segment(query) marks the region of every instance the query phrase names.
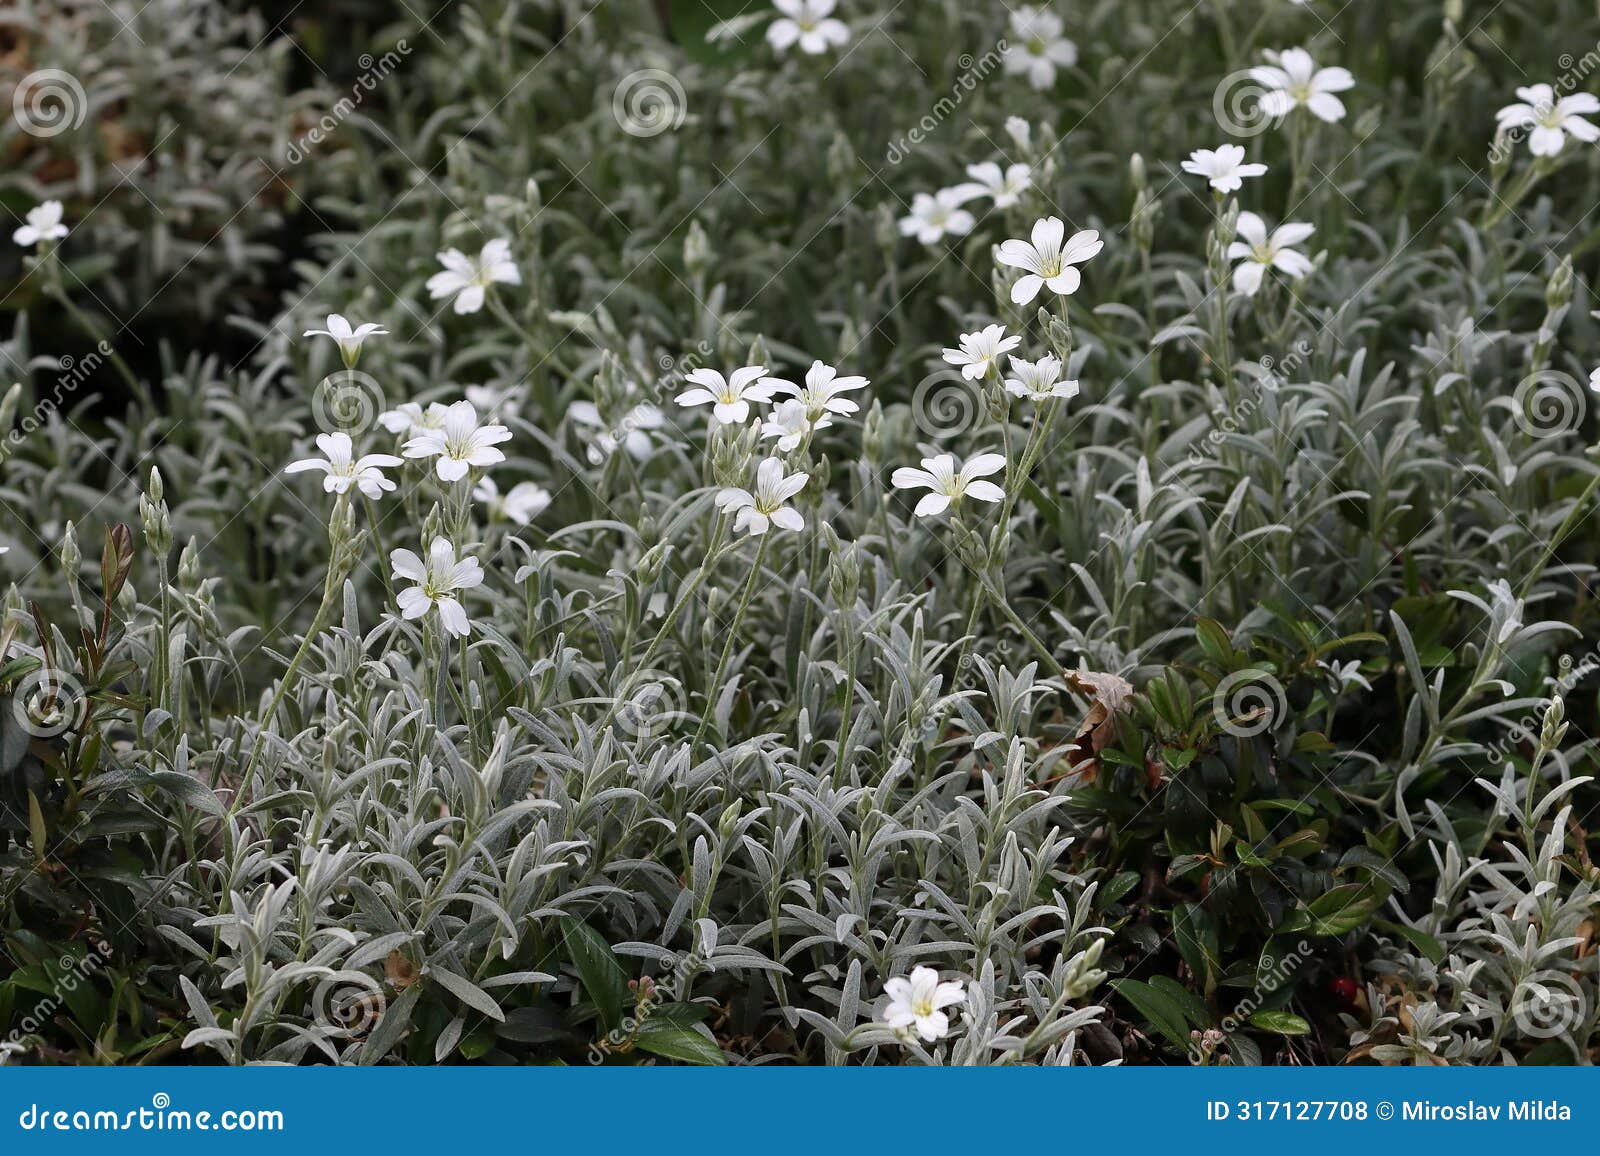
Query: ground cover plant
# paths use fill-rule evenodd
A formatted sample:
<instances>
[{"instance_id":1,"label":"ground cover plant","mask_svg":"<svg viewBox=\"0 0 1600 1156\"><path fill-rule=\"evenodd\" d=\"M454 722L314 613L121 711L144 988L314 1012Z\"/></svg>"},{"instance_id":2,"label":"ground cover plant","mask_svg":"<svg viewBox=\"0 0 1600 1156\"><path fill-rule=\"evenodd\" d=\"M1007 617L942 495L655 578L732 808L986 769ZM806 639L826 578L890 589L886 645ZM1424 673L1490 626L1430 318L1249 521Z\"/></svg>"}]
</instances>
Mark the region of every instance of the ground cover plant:
<instances>
[{"instance_id":1,"label":"ground cover plant","mask_svg":"<svg viewBox=\"0 0 1600 1156\"><path fill-rule=\"evenodd\" d=\"M0 525L0 1061L16 1064L1589 1064L1600 1046L1596 927L1597 520L1600 11L1584 2L850 0L509 0L321 5L33 1L2 12L9 212Z\"/></svg>"}]
</instances>

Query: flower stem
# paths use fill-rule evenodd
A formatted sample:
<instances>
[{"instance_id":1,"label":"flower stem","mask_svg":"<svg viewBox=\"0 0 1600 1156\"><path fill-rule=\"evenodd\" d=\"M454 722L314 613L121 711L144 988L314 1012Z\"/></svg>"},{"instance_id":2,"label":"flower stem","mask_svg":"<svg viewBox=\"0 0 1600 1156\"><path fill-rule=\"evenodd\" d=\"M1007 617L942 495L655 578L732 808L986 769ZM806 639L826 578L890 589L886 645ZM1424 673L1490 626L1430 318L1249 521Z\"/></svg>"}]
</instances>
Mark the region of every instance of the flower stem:
<instances>
[{"instance_id":1,"label":"flower stem","mask_svg":"<svg viewBox=\"0 0 1600 1156\"><path fill-rule=\"evenodd\" d=\"M762 535L759 546L727 636L714 676L708 686L706 706L693 741L690 746L691 755L697 749L709 723L722 682L739 636L739 630L760 574L769 539L767 535Z\"/></svg>"}]
</instances>

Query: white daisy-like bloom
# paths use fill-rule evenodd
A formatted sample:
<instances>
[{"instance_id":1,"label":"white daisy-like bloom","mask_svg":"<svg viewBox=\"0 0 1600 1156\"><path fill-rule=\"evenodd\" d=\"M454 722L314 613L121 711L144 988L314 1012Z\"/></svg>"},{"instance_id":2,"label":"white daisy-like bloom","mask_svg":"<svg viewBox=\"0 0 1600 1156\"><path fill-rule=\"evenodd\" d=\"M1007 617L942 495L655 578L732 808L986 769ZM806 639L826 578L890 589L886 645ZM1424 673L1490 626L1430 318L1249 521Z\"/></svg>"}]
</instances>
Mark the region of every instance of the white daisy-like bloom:
<instances>
[{"instance_id":1,"label":"white daisy-like bloom","mask_svg":"<svg viewBox=\"0 0 1600 1156\"><path fill-rule=\"evenodd\" d=\"M996 162L985 162L967 166L966 173L973 178L972 182L956 186L955 191L969 199L979 196L990 196L997 209L1009 208L1019 203L1022 193L1032 185L1030 166L1024 163L1014 163L1004 170Z\"/></svg>"},{"instance_id":2,"label":"white daisy-like bloom","mask_svg":"<svg viewBox=\"0 0 1600 1156\"><path fill-rule=\"evenodd\" d=\"M1587 92L1574 93L1556 100L1552 86L1542 83L1515 89L1520 102L1498 109L1497 120L1502 129L1527 129L1530 152L1535 156L1556 156L1563 150L1567 136L1587 144L1600 138L1600 128L1581 117L1600 112L1600 99Z\"/></svg>"},{"instance_id":3,"label":"white daisy-like bloom","mask_svg":"<svg viewBox=\"0 0 1600 1156\"><path fill-rule=\"evenodd\" d=\"M681 393L675 399L680 406L691 407L709 403L713 405L713 417L719 424L744 424L750 417L750 401L769 403L776 387L772 379L767 378L765 365L739 367L726 377L719 371L703 367L691 371L685 378L696 386Z\"/></svg>"},{"instance_id":4,"label":"white daisy-like bloom","mask_svg":"<svg viewBox=\"0 0 1600 1156\"><path fill-rule=\"evenodd\" d=\"M639 403L630 408L615 426L608 424L593 401L579 401L571 404L567 412L570 419L589 430L583 437L587 444L586 455L591 464L600 465L621 447L637 461L647 461L654 452L655 444L650 435L665 425L665 418L659 408L649 403Z\"/></svg>"},{"instance_id":5,"label":"white daisy-like bloom","mask_svg":"<svg viewBox=\"0 0 1600 1156\"><path fill-rule=\"evenodd\" d=\"M500 389L484 385L467 385L463 391L464 398L473 404L475 408L486 415L502 418L516 418L520 409L516 389Z\"/></svg>"},{"instance_id":6,"label":"white daisy-like bloom","mask_svg":"<svg viewBox=\"0 0 1600 1156\"><path fill-rule=\"evenodd\" d=\"M966 997L962 983L958 981L940 982L937 971L924 965L913 968L910 977L894 977L885 982L885 994L888 1001L883 1013L883 1021L892 1028L913 1029L924 1042L934 1042L947 1035L950 1027L949 1018L943 1009L965 1003Z\"/></svg>"},{"instance_id":7,"label":"white daisy-like bloom","mask_svg":"<svg viewBox=\"0 0 1600 1156\"><path fill-rule=\"evenodd\" d=\"M532 482L519 482L507 493L502 495L492 477L484 476L472 490L472 497L486 506L492 517L502 518L523 526L527 525L550 505L552 498L546 489Z\"/></svg>"},{"instance_id":8,"label":"white daisy-like bloom","mask_svg":"<svg viewBox=\"0 0 1600 1156\"><path fill-rule=\"evenodd\" d=\"M1018 305L1030 303L1045 288L1058 295L1071 295L1081 284L1081 273L1074 266L1088 260L1101 251L1103 245L1096 230L1082 230L1075 233L1063 245L1064 223L1054 216L1036 221L1031 232L1031 242L1010 238L1000 246L998 261L1004 265L1024 270L1025 275L1012 287L1011 300Z\"/></svg>"},{"instance_id":9,"label":"white daisy-like bloom","mask_svg":"<svg viewBox=\"0 0 1600 1156\"><path fill-rule=\"evenodd\" d=\"M1055 86L1058 67L1070 67L1076 63L1078 56L1076 44L1063 36L1064 24L1060 16L1049 10L1026 6L1012 12L1010 22L1012 35L1002 57L1004 69L1010 75L1026 74L1033 89L1042 91Z\"/></svg>"},{"instance_id":10,"label":"white daisy-like bloom","mask_svg":"<svg viewBox=\"0 0 1600 1156\"><path fill-rule=\"evenodd\" d=\"M348 367L353 367L360 357L365 339L370 336L387 335L388 331L377 323L364 323L353 327L343 315L331 314L326 317L326 329L308 329L302 336L328 336L338 344L342 358Z\"/></svg>"},{"instance_id":11,"label":"white daisy-like bloom","mask_svg":"<svg viewBox=\"0 0 1600 1156\"><path fill-rule=\"evenodd\" d=\"M1004 380L1004 389L1013 396L1039 402L1054 398L1069 399L1079 394L1079 383L1075 380L1061 380L1063 365L1060 359L1048 354L1033 362L1014 356L1010 358L1011 376Z\"/></svg>"},{"instance_id":12,"label":"white daisy-like bloom","mask_svg":"<svg viewBox=\"0 0 1600 1156\"><path fill-rule=\"evenodd\" d=\"M969 198L957 188L942 189L935 194L919 193L914 195L910 212L899 220L899 230L903 236L915 236L923 245L935 246L947 235L958 237L970 233L976 223L972 213L961 207Z\"/></svg>"},{"instance_id":13,"label":"white daisy-like bloom","mask_svg":"<svg viewBox=\"0 0 1600 1156\"><path fill-rule=\"evenodd\" d=\"M1269 171L1267 165L1260 163L1244 163L1245 149L1237 144L1224 144L1215 149L1199 149L1192 152L1180 165L1185 172L1206 177L1210 187L1220 193L1234 192L1242 187L1243 179L1257 177Z\"/></svg>"},{"instance_id":14,"label":"white daisy-like bloom","mask_svg":"<svg viewBox=\"0 0 1600 1156\"><path fill-rule=\"evenodd\" d=\"M770 416L760 421L760 435L762 439L778 438L777 447L780 452L788 453L794 451L812 433L829 427L833 424L831 416L826 411L816 418L812 418L805 403L795 398L789 398L778 403Z\"/></svg>"},{"instance_id":15,"label":"white daisy-like bloom","mask_svg":"<svg viewBox=\"0 0 1600 1156\"><path fill-rule=\"evenodd\" d=\"M324 472L323 489L328 493L346 494L353 485L368 498L375 499L396 488L396 483L382 474L382 469L403 466L402 458L387 454L368 454L356 459L352 439L344 432L319 434L314 441L325 457L296 460L283 470L289 475L318 469Z\"/></svg>"},{"instance_id":16,"label":"white daisy-like bloom","mask_svg":"<svg viewBox=\"0 0 1600 1156\"><path fill-rule=\"evenodd\" d=\"M1267 54L1270 64L1251 68L1250 77L1269 90L1260 99L1260 109L1275 120L1287 116L1294 108L1303 106L1321 121L1332 123L1341 120L1347 112L1343 103L1335 94L1354 87L1355 82L1351 73L1342 67L1318 68L1308 52L1300 47Z\"/></svg>"},{"instance_id":17,"label":"white daisy-like bloom","mask_svg":"<svg viewBox=\"0 0 1600 1156\"><path fill-rule=\"evenodd\" d=\"M977 332L960 335L958 349L943 349L943 359L946 363L960 367L963 378L974 381L982 381L998 363L1001 356L1020 345L1020 336L1006 336L1004 325L992 324Z\"/></svg>"},{"instance_id":18,"label":"white daisy-like bloom","mask_svg":"<svg viewBox=\"0 0 1600 1156\"><path fill-rule=\"evenodd\" d=\"M1242 239L1231 243L1227 252L1228 259L1241 262L1233 268L1233 288L1247 296L1252 296L1258 291L1268 267L1275 268L1294 278L1300 278L1312 271L1313 265L1309 257L1291 247L1303 242L1313 234L1314 226L1301 223L1285 223L1268 235L1265 224L1256 213L1240 212L1237 223L1237 236Z\"/></svg>"},{"instance_id":19,"label":"white daisy-like bloom","mask_svg":"<svg viewBox=\"0 0 1600 1156\"><path fill-rule=\"evenodd\" d=\"M60 200L48 200L27 211L25 224L17 228L13 234L13 241L20 246L27 247L46 241L58 240L67 236L69 231L63 222L64 209Z\"/></svg>"},{"instance_id":20,"label":"white daisy-like bloom","mask_svg":"<svg viewBox=\"0 0 1600 1156\"><path fill-rule=\"evenodd\" d=\"M453 636L464 637L470 633L471 625L464 608L456 596L457 592L479 586L483 580L483 571L477 559L470 556L457 561L455 547L443 536L433 538L426 563L414 552L407 549L397 549L391 552L392 576L415 583L398 593L397 602L404 619L417 619L436 607L443 626Z\"/></svg>"},{"instance_id":21,"label":"white daisy-like bloom","mask_svg":"<svg viewBox=\"0 0 1600 1156\"><path fill-rule=\"evenodd\" d=\"M1600 367L1598 367L1591 371L1589 382L1591 390L1600 394Z\"/></svg>"},{"instance_id":22,"label":"white daisy-like bloom","mask_svg":"<svg viewBox=\"0 0 1600 1156\"><path fill-rule=\"evenodd\" d=\"M1005 468L1005 458L996 452L976 455L957 470L955 457L948 454L922 459L921 468L900 467L891 475L891 482L895 489L927 489L932 491L920 499L914 511L915 516L932 517L944 512L954 503L966 497L987 502L1003 501L1004 492L998 484L980 480Z\"/></svg>"},{"instance_id":23,"label":"white daisy-like bloom","mask_svg":"<svg viewBox=\"0 0 1600 1156\"><path fill-rule=\"evenodd\" d=\"M816 360L807 372L803 388L787 380L773 378L768 380L778 392L788 394L800 401L813 421L817 421L827 414L848 415L859 411L858 403L842 394L866 387L869 383L865 376L839 376L835 368Z\"/></svg>"},{"instance_id":24,"label":"white daisy-like bloom","mask_svg":"<svg viewBox=\"0 0 1600 1156\"><path fill-rule=\"evenodd\" d=\"M734 527L735 532L744 531L753 536L765 535L771 525L797 532L805 527L801 514L785 504L803 489L810 478L803 472L785 475L783 462L775 457L768 457L758 465L755 492L736 488L725 488L716 496L715 505L724 512L737 511Z\"/></svg>"},{"instance_id":25,"label":"white daisy-like bloom","mask_svg":"<svg viewBox=\"0 0 1600 1156\"><path fill-rule=\"evenodd\" d=\"M847 24L831 16L836 7L836 0L774 0L774 5L781 14L768 26L766 38L776 51L784 52L797 43L802 51L811 55L821 54L830 48L845 45L851 37Z\"/></svg>"},{"instance_id":26,"label":"white daisy-like bloom","mask_svg":"<svg viewBox=\"0 0 1600 1156\"><path fill-rule=\"evenodd\" d=\"M434 300L454 296L454 313L467 314L478 312L485 302L487 289L495 283L521 284L520 271L511 257L511 242L507 239L494 239L485 244L477 257L473 258L452 247L436 255L444 270L431 276L425 286Z\"/></svg>"},{"instance_id":27,"label":"white daisy-like bloom","mask_svg":"<svg viewBox=\"0 0 1600 1156\"><path fill-rule=\"evenodd\" d=\"M448 406L440 428L420 430L403 445L402 452L406 458L436 458L435 469L441 481L455 482L465 478L472 467L481 468L504 461L506 456L495 445L510 439L513 433L507 428L497 424L480 425L475 407L466 400Z\"/></svg>"},{"instance_id":28,"label":"white daisy-like bloom","mask_svg":"<svg viewBox=\"0 0 1600 1156\"><path fill-rule=\"evenodd\" d=\"M426 430L441 429L449 408L438 402L429 403L425 409L420 403L408 402L380 414L378 419L383 428L393 433L413 437Z\"/></svg>"}]
</instances>

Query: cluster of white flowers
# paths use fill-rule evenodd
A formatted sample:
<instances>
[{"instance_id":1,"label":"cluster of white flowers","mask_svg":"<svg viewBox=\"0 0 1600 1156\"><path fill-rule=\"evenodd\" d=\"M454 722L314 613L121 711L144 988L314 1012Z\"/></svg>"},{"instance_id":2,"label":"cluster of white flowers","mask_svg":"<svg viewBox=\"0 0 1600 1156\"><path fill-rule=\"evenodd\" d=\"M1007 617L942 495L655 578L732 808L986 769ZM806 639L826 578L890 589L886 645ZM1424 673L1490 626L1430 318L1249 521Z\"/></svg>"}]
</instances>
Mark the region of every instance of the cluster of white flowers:
<instances>
[{"instance_id":1,"label":"cluster of white flowers","mask_svg":"<svg viewBox=\"0 0 1600 1156\"><path fill-rule=\"evenodd\" d=\"M1048 353L1032 361L1011 354L1023 341L999 324L959 336L958 347L943 350L943 361L959 369L964 380L981 383L992 379L1003 393L1039 405L1074 398L1079 392L1079 382L1063 379L1065 366L1059 358ZM1066 239L1064 223L1056 216L1036 220L1028 241L1009 239L1000 246L995 256L998 264L1024 271L1012 287L1010 297L1017 305L1032 302L1044 288L1063 298L1075 292L1082 282L1078 266L1099 253L1103 245L1096 230L1081 230ZM930 491L918 500L913 515L926 518L943 514L965 498L992 503L1005 501L1004 488L985 479L1009 468L1005 455L985 451L960 464L953 454L939 454L921 459L920 468L899 467L889 479L895 489ZM1009 377L1002 372L1001 359L1009 355Z\"/></svg>"},{"instance_id":2,"label":"cluster of white flowers","mask_svg":"<svg viewBox=\"0 0 1600 1156\"><path fill-rule=\"evenodd\" d=\"M447 488L468 482L470 497L484 505L489 517L525 527L551 503L550 493L533 482L519 482L503 495L493 478L481 472L506 460L498 446L513 437L510 429L490 418L481 420L475 400L499 414L515 411L513 399L482 386L467 389L468 398L448 404L405 402L378 415L378 425L401 440L400 453L357 453L351 433L342 430L318 435L314 441L322 456L299 459L285 467L285 474L321 471L324 491L346 498L353 489L371 501L396 491L398 483L383 472L404 467L407 459L432 463L432 474ZM457 595L483 583L483 570L476 557L457 558L457 545L440 534L427 543L427 560L407 548L391 551L393 578L414 583L399 592L396 603L404 618L420 618L433 608L448 635L466 637L472 624ZM519 284L520 276L511 260L508 241L489 242L476 262L453 249L439 255L447 270L430 279L429 290L436 299L454 293L456 313L469 313L481 308L490 283ZM327 336L337 344L346 368L355 369L368 338L389 333L375 322L352 325L344 315L330 314L324 328L305 330L306 337Z\"/></svg>"},{"instance_id":3,"label":"cluster of white flowers","mask_svg":"<svg viewBox=\"0 0 1600 1156\"><path fill-rule=\"evenodd\" d=\"M921 244L935 246L946 236L961 237L971 232L978 220L964 206L979 198L988 197L997 210L1019 205L1023 193L1032 187L1033 175L1029 164L1014 162L1003 168L998 162L988 161L967 166L966 174L973 179L932 193L915 193L909 213L899 221L901 235L916 237Z\"/></svg>"},{"instance_id":4,"label":"cluster of white flowers","mask_svg":"<svg viewBox=\"0 0 1600 1156\"><path fill-rule=\"evenodd\" d=\"M808 369L803 386L781 378L769 376L765 365L743 366L726 374L707 367L698 367L685 376L693 386L677 395L676 402L685 409L710 404L714 427L745 425L753 417L752 403L774 405L769 415L756 419L760 439L776 438L779 454L803 454L815 433L831 426L835 417L853 414L860 410L857 402L843 395L868 386L866 377L838 375L837 369L818 360ZM772 525L798 531L805 525L802 516L786 504L806 486L810 476L803 471L787 474L782 459L769 456L758 465L754 490L727 486L717 495L716 504L724 513L735 513L734 531L763 536Z\"/></svg>"}]
</instances>

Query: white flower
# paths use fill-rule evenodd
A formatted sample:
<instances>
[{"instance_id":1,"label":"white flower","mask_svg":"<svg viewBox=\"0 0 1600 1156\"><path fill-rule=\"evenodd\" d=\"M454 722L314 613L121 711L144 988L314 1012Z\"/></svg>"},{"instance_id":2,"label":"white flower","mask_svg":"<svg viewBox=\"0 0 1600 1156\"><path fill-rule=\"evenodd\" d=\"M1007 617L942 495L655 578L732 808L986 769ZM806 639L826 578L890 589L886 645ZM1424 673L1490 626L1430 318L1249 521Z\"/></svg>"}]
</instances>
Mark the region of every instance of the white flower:
<instances>
[{"instance_id":1,"label":"white flower","mask_svg":"<svg viewBox=\"0 0 1600 1156\"><path fill-rule=\"evenodd\" d=\"M1001 454L987 453L973 457L957 471L954 456L947 454L921 460L922 469L903 467L896 469L891 477L891 484L898 489L926 488L933 492L922 497L913 511L916 516L928 517L943 513L954 502L966 497L988 502L998 502L1004 499L1004 490L992 482L976 480L996 473L1005 467L1005 459Z\"/></svg>"},{"instance_id":2,"label":"white flower","mask_svg":"<svg viewBox=\"0 0 1600 1156\"><path fill-rule=\"evenodd\" d=\"M501 495L492 477L484 476L472 490L473 498L485 504L492 516L504 518L524 527L550 505L551 495L543 487L531 482L517 483L506 495Z\"/></svg>"},{"instance_id":3,"label":"white flower","mask_svg":"<svg viewBox=\"0 0 1600 1156\"><path fill-rule=\"evenodd\" d=\"M1323 122L1334 123L1345 116L1345 105L1333 94L1351 89L1356 82L1350 72L1342 67L1318 69L1309 53L1299 47L1265 55L1272 64L1250 68L1250 77L1269 89L1261 98L1260 107L1268 116L1277 119L1285 116L1296 107L1303 106Z\"/></svg>"},{"instance_id":4,"label":"white flower","mask_svg":"<svg viewBox=\"0 0 1600 1156\"><path fill-rule=\"evenodd\" d=\"M388 331L377 323L364 323L353 328L343 315L331 314L326 317L326 329L309 329L302 335L307 337L321 335L330 337L338 344L343 359L347 367L354 367L360 356L365 338L375 335L387 335Z\"/></svg>"},{"instance_id":5,"label":"white flower","mask_svg":"<svg viewBox=\"0 0 1600 1156\"><path fill-rule=\"evenodd\" d=\"M783 463L774 456L763 460L758 466L755 492L734 488L723 489L715 500L716 507L725 511L738 511L734 527L735 531L744 530L753 536L764 535L772 524L795 532L804 528L804 521L799 513L785 504L805 487L809 479L806 473L797 473L785 476Z\"/></svg>"},{"instance_id":6,"label":"white flower","mask_svg":"<svg viewBox=\"0 0 1600 1156\"><path fill-rule=\"evenodd\" d=\"M326 457L296 460L285 468L285 473L294 474L311 470L321 470L326 474L323 484L324 492L346 494L353 484L367 497L375 499L396 488L396 483L385 477L380 469L403 466L403 459L387 454L371 454L355 459L352 439L344 432L318 434L314 442Z\"/></svg>"},{"instance_id":7,"label":"white flower","mask_svg":"<svg viewBox=\"0 0 1600 1156\"><path fill-rule=\"evenodd\" d=\"M454 313L469 314L479 311L484 303L487 289L494 283L520 284L520 273L510 254L510 240L497 238L486 243L475 260L454 247L436 254L444 270L431 276L425 286L435 300L454 295Z\"/></svg>"},{"instance_id":8,"label":"white flower","mask_svg":"<svg viewBox=\"0 0 1600 1156\"><path fill-rule=\"evenodd\" d=\"M901 235L914 236L923 244L930 246L937 244L945 235L963 236L970 232L976 223L972 214L961 207L968 198L956 188L942 189L935 194L915 193L909 214L898 221Z\"/></svg>"},{"instance_id":9,"label":"white flower","mask_svg":"<svg viewBox=\"0 0 1600 1156\"><path fill-rule=\"evenodd\" d=\"M436 472L443 481L454 482L464 478L471 467L485 467L505 460L505 454L494 446L511 438L511 431L503 426L492 424L479 425L476 409L470 402L460 401L447 407L442 426L436 429L424 429L417 432L404 445L402 451L407 458L437 457Z\"/></svg>"},{"instance_id":10,"label":"white flower","mask_svg":"<svg viewBox=\"0 0 1600 1156\"><path fill-rule=\"evenodd\" d=\"M485 415L509 419L517 416L520 408L516 389L503 390L484 385L468 385L463 390L464 398Z\"/></svg>"},{"instance_id":11,"label":"white flower","mask_svg":"<svg viewBox=\"0 0 1600 1156\"><path fill-rule=\"evenodd\" d=\"M805 404L800 400L791 398L778 403L771 416L760 422L760 435L762 439L778 437L777 448L787 454L797 448L808 435L832 425L832 418L825 411L816 420L812 419Z\"/></svg>"},{"instance_id":12,"label":"white flower","mask_svg":"<svg viewBox=\"0 0 1600 1156\"><path fill-rule=\"evenodd\" d=\"M1039 402L1053 398L1070 399L1080 393L1077 380L1059 380L1064 364L1052 355L1045 355L1034 363L1014 356L1009 359L1013 376L1005 379L1004 386L1007 392L1017 397Z\"/></svg>"},{"instance_id":13,"label":"white flower","mask_svg":"<svg viewBox=\"0 0 1600 1156\"><path fill-rule=\"evenodd\" d=\"M649 433L665 425L665 417L655 405L648 403L635 404L614 427L609 425L593 402L579 401L569 405L568 415L572 420L595 431L587 436L587 456L591 464L600 465L621 446L637 461L646 461L655 448Z\"/></svg>"},{"instance_id":14,"label":"white flower","mask_svg":"<svg viewBox=\"0 0 1600 1156\"><path fill-rule=\"evenodd\" d=\"M1020 336L1006 336L1004 326L992 324L977 332L962 335L959 339L960 349L945 348L943 352L943 360L952 365L960 366L963 378L975 381L983 380L1002 355L1017 347L1021 340Z\"/></svg>"},{"instance_id":15,"label":"white flower","mask_svg":"<svg viewBox=\"0 0 1600 1156\"><path fill-rule=\"evenodd\" d=\"M1497 113L1497 121L1502 129L1531 129L1528 137L1530 150L1534 156L1556 156L1562 151L1567 135L1585 144L1600 139L1600 128L1582 118L1582 114L1600 113L1600 99L1587 92L1574 93L1555 101L1552 85L1542 83L1516 89L1520 102L1503 107Z\"/></svg>"},{"instance_id":16,"label":"white flower","mask_svg":"<svg viewBox=\"0 0 1600 1156\"><path fill-rule=\"evenodd\" d=\"M1243 178L1259 176L1267 172L1267 165L1260 163L1244 163L1245 149L1237 144L1223 144L1215 150L1197 149L1180 165L1185 172L1206 177L1212 189L1222 193L1237 191L1242 187Z\"/></svg>"},{"instance_id":17,"label":"white flower","mask_svg":"<svg viewBox=\"0 0 1600 1156\"><path fill-rule=\"evenodd\" d=\"M63 223L63 204L57 200L48 200L27 211L26 224L14 230L13 241L20 246L27 247L43 241L58 240L67 236L69 231Z\"/></svg>"},{"instance_id":18,"label":"white flower","mask_svg":"<svg viewBox=\"0 0 1600 1156\"><path fill-rule=\"evenodd\" d=\"M1237 222L1237 235L1244 239L1232 241L1227 252L1228 259L1241 262L1234 268L1233 287L1248 297L1256 293L1268 268L1276 268L1294 278L1303 277L1313 269L1311 260L1302 253L1292 248L1307 239L1315 231L1312 225L1297 223L1285 223L1268 236L1264 222L1256 213L1241 212Z\"/></svg>"},{"instance_id":19,"label":"white flower","mask_svg":"<svg viewBox=\"0 0 1600 1156\"><path fill-rule=\"evenodd\" d=\"M998 259L1001 264L1025 270L1025 275L1012 287L1011 300L1018 305L1030 303L1044 287L1059 295L1071 295L1081 284L1081 273L1073 266L1091 259L1104 247L1096 230L1077 231L1063 246L1064 226L1060 218L1052 217L1037 220L1032 229L1030 242L1010 238L1000 246Z\"/></svg>"},{"instance_id":20,"label":"white flower","mask_svg":"<svg viewBox=\"0 0 1600 1156\"><path fill-rule=\"evenodd\" d=\"M768 28L766 35L769 42L776 51L783 52L798 42L802 51L811 55L823 53L831 46L841 46L849 41L850 31L845 23L831 16L836 6L836 0L774 0L774 5L782 14Z\"/></svg>"},{"instance_id":21,"label":"white flower","mask_svg":"<svg viewBox=\"0 0 1600 1156\"><path fill-rule=\"evenodd\" d=\"M933 1042L949 1034L949 1018L942 1009L964 1003L966 998L962 983L958 981L939 982L937 970L919 965L911 971L910 978L894 977L885 982L885 994L889 1000L884 1012L884 1022L894 1028L914 1028L924 1042Z\"/></svg>"},{"instance_id":22,"label":"white flower","mask_svg":"<svg viewBox=\"0 0 1600 1156\"><path fill-rule=\"evenodd\" d=\"M449 407L437 402L430 403L425 410L419 403L407 402L380 414L378 420L383 427L393 433L413 437L423 431L442 428Z\"/></svg>"},{"instance_id":23,"label":"white flower","mask_svg":"<svg viewBox=\"0 0 1600 1156\"><path fill-rule=\"evenodd\" d=\"M863 388L870 383L862 376L838 376L836 368L816 360L807 372L803 388L786 380L773 378L767 380L780 392L790 394L801 402L812 420L817 421L827 414L848 415L859 411L858 403L841 395L847 392Z\"/></svg>"},{"instance_id":24,"label":"white flower","mask_svg":"<svg viewBox=\"0 0 1600 1156\"><path fill-rule=\"evenodd\" d=\"M1031 168L1025 163L1015 163L1003 171L996 162L984 162L967 166L966 171L974 182L956 186L954 191L969 199L979 196L991 196L996 208L1001 209L1012 207L1020 201L1021 193L1031 186Z\"/></svg>"},{"instance_id":25,"label":"white flower","mask_svg":"<svg viewBox=\"0 0 1600 1156\"><path fill-rule=\"evenodd\" d=\"M1026 153L1031 148L1031 125L1023 118L1014 115L1008 117L1004 125L1005 130L1017 148Z\"/></svg>"},{"instance_id":26,"label":"white flower","mask_svg":"<svg viewBox=\"0 0 1600 1156\"><path fill-rule=\"evenodd\" d=\"M766 378L766 367L757 365L735 369L727 379L718 371L703 367L691 371L685 378L696 386L679 394L675 400L681 406L688 407L711 403L715 420L722 424L742 424L750 418L750 401L770 402L775 388L772 379Z\"/></svg>"},{"instance_id":27,"label":"white flower","mask_svg":"<svg viewBox=\"0 0 1600 1156\"><path fill-rule=\"evenodd\" d=\"M1591 391L1600 392L1600 367L1598 367L1592 371L1589 379Z\"/></svg>"},{"instance_id":28,"label":"white flower","mask_svg":"<svg viewBox=\"0 0 1600 1156\"><path fill-rule=\"evenodd\" d=\"M456 592L478 586L483 580L483 573L478 559L470 557L457 561L454 546L444 537L435 537L431 544L426 565L416 553L406 549L396 549L390 554L394 577L416 583L399 593L397 601L403 617L407 619L419 618L435 607L446 630L454 636L465 637L471 628L466 612L455 596Z\"/></svg>"},{"instance_id":29,"label":"white flower","mask_svg":"<svg viewBox=\"0 0 1600 1156\"><path fill-rule=\"evenodd\" d=\"M1022 7L1011 14L1012 41L1005 50L1002 59L1007 74L1027 74L1034 90L1045 90L1055 85L1058 67L1069 67L1076 63L1078 54L1075 44L1063 36L1063 20L1053 12L1033 7Z\"/></svg>"}]
</instances>

